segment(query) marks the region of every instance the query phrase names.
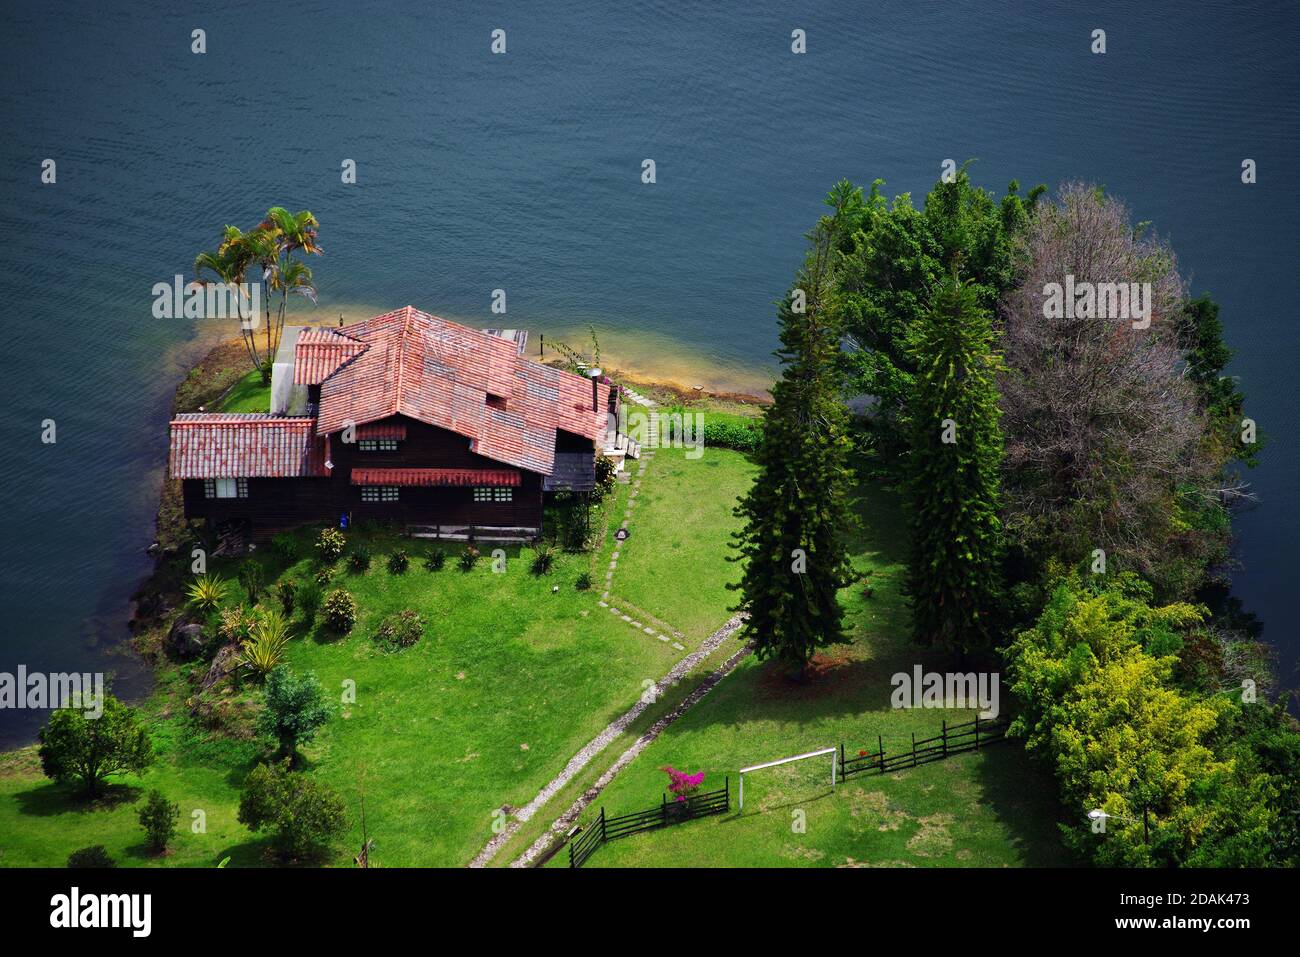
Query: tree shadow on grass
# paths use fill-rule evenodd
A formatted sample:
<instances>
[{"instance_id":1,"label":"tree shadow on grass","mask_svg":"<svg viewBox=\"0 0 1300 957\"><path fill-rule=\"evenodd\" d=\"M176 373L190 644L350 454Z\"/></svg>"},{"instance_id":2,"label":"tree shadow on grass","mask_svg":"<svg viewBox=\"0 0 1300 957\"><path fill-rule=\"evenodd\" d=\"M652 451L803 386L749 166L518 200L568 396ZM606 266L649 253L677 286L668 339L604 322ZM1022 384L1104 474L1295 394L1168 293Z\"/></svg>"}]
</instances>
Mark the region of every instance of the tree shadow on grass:
<instances>
[{"instance_id":1,"label":"tree shadow on grass","mask_svg":"<svg viewBox=\"0 0 1300 957\"><path fill-rule=\"evenodd\" d=\"M248 841L228 846L216 854L213 863L214 867L227 857L230 859L226 867L311 867L316 865L295 864L282 862L273 854L270 837L254 837Z\"/></svg>"},{"instance_id":2,"label":"tree shadow on grass","mask_svg":"<svg viewBox=\"0 0 1300 957\"><path fill-rule=\"evenodd\" d=\"M136 802L143 794L143 788L134 785L118 784L101 785L101 794L95 799L88 798L82 789L73 785L59 784L51 782L13 795L21 813L30 816L47 817L70 813L89 813L112 810L122 805Z\"/></svg>"},{"instance_id":3,"label":"tree shadow on grass","mask_svg":"<svg viewBox=\"0 0 1300 957\"><path fill-rule=\"evenodd\" d=\"M1025 865L1033 867L1067 867L1080 865L1062 842L1058 824L1064 822L1064 813L1059 803L1055 781L1049 771L1030 759L1019 740L1008 739L980 751L982 761L972 763L972 772L981 789L983 801L990 805L995 815L1012 833L1011 843L1021 852Z\"/></svg>"},{"instance_id":4,"label":"tree shadow on grass","mask_svg":"<svg viewBox=\"0 0 1300 957\"><path fill-rule=\"evenodd\" d=\"M879 659L855 657L851 646L828 648L815 658L811 675L802 680L791 680L778 661L753 662L729 676L683 719L703 726L710 723L742 724L775 720L786 724L807 725L825 720L858 716L858 733L863 741L889 729L895 673L910 673L917 664L925 671L952 671L952 659L947 654L919 648ZM941 719L933 719L937 735Z\"/></svg>"}]
</instances>

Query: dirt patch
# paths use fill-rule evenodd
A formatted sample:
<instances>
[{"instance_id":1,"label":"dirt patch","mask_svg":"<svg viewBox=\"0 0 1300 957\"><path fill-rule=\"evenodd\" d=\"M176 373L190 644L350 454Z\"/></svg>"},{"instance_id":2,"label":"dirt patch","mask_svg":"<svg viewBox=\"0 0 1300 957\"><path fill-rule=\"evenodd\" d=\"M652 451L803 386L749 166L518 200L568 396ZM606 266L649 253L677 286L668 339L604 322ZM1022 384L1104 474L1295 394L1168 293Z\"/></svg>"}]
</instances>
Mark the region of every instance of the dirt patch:
<instances>
[{"instance_id":1,"label":"dirt patch","mask_svg":"<svg viewBox=\"0 0 1300 957\"><path fill-rule=\"evenodd\" d=\"M868 665L846 647L815 654L803 674L794 674L782 663L775 661L765 663L758 684L758 691L761 696L787 700L816 699L831 695L849 694L854 686L862 684L867 678Z\"/></svg>"},{"instance_id":2,"label":"dirt patch","mask_svg":"<svg viewBox=\"0 0 1300 957\"><path fill-rule=\"evenodd\" d=\"M869 791L857 790L848 793L850 815L857 830L896 831L906 822L913 819L905 812L893 807L887 795L879 791Z\"/></svg>"},{"instance_id":3,"label":"dirt patch","mask_svg":"<svg viewBox=\"0 0 1300 957\"><path fill-rule=\"evenodd\" d=\"M954 816L944 813L939 813L931 816L918 819L920 830L908 841L907 846L912 853L921 857L937 857L949 852L953 845L953 839L948 829L954 821Z\"/></svg>"},{"instance_id":4,"label":"dirt patch","mask_svg":"<svg viewBox=\"0 0 1300 957\"><path fill-rule=\"evenodd\" d=\"M786 843L783 847L781 853L781 857L791 860L797 860L813 862L819 861L825 857L825 852L815 848L805 847L790 843Z\"/></svg>"}]
</instances>

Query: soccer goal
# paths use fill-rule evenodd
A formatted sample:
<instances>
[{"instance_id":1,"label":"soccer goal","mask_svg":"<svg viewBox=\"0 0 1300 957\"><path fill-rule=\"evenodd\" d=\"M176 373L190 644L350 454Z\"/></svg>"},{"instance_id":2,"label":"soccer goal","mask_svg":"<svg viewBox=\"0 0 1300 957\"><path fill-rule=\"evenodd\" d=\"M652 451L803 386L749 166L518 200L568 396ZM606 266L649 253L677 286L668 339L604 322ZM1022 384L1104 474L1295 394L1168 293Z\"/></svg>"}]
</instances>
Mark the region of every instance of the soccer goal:
<instances>
[{"instance_id":1,"label":"soccer goal","mask_svg":"<svg viewBox=\"0 0 1300 957\"><path fill-rule=\"evenodd\" d=\"M739 776L738 810L743 810L744 804L744 787L746 774L823 756L831 755L831 775L830 780L832 788L836 785L837 765L837 748L833 746L811 752L754 765L740 769Z\"/></svg>"}]
</instances>

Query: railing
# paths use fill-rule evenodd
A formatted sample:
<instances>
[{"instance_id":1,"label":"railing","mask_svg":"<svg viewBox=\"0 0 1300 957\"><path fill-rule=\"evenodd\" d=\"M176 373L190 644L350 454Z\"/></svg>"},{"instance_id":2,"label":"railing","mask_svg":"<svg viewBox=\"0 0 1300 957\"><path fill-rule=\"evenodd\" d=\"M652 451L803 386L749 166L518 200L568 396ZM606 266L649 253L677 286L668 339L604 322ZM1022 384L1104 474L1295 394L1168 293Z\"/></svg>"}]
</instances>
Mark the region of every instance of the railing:
<instances>
[{"instance_id":1,"label":"railing","mask_svg":"<svg viewBox=\"0 0 1300 957\"><path fill-rule=\"evenodd\" d=\"M604 843L610 840L691 820L701 817L724 813L729 810L729 778L726 778L723 789L695 795L683 801L670 801L665 793L660 806L642 811L607 818L603 805L598 817L591 825L572 836L568 844L570 867L579 868Z\"/></svg>"},{"instance_id":2,"label":"railing","mask_svg":"<svg viewBox=\"0 0 1300 957\"><path fill-rule=\"evenodd\" d=\"M914 767L976 749L1003 739L1009 724L1009 718L1002 716L992 719L976 718L970 722L949 726L943 721L941 735L917 741L913 732L910 749L890 754L885 751L882 740L878 735L878 746L875 752L860 751L857 757L847 758L842 743L840 747L840 772L842 777L864 772L884 773Z\"/></svg>"}]
</instances>

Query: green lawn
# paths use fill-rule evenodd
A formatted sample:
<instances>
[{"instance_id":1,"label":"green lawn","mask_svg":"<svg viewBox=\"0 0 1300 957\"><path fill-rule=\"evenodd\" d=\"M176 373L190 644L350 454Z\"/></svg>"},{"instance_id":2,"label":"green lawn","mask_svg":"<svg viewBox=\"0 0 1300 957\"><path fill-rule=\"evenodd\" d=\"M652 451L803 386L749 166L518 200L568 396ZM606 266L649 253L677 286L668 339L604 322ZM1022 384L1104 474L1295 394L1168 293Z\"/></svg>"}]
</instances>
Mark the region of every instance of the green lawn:
<instances>
[{"instance_id":1,"label":"green lawn","mask_svg":"<svg viewBox=\"0 0 1300 957\"><path fill-rule=\"evenodd\" d=\"M573 581L590 563L586 555L561 555L552 574L538 578L527 569L531 550L508 549L505 573L492 572L489 551L474 571L461 573L452 557L440 573L422 567L423 543L400 542L388 532L352 532L368 540L375 559L365 575L351 575L341 562L335 581L355 594L362 611L356 628L342 639L300 624L288 658L295 668L314 671L332 695L340 695L345 681L356 682L356 703L344 706L306 753L306 771L340 790L353 825L334 862L346 864L361 842L359 805L364 790L367 831L377 844L371 859L378 865L463 865L492 836L493 812L504 804L522 806L601 728L636 702L645 681L662 677L680 654L598 612L593 592L577 592ZM268 750L259 742L196 729L186 714L184 674L207 665L165 669L165 687L144 707L161 760L141 778L121 777L114 804L92 810L41 776L31 748L8 757L0 768L0 864L58 866L78 847L101 842L122 865L145 863L212 865L229 853L235 865L261 862L264 843L233 820L244 775ZM181 804L186 824L194 808L206 812L206 835L182 830L172 855L159 861L144 856L133 804L154 786ZM417 646L392 655L378 651L369 637L382 616L409 606L424 613L430 632ZM310 531L298 535L303 557L288 565L265 549L258 553L270 580L283 573L301 582L311 578ZM400 543L412 551L411 569L402 577L389 574L384 559ZM234 702L254 708L258 695L249 684L227 695Z\"/></svg>"},{"instance_id":2,"label":"green lawn","mask_svg":"<svg viewBox=\"0 0 1300 957\"><path fill-rule=\"evenodd\" d=\"M789 684L775 668L749 659L623 771L581 818L588 823L603 804L611 815L657 806L665 789L664 765L706 773L705 790L720 787L731 776L733 812L613 841L596 852L587 866L989 866L1065 864L1055 826L1056 803L1053 782L1030 766L1017 742L1003 742L981 751L889 775L858 775L831 791L828 757L758 773L747 779L744 814L734 811L736 772L740 767L844 743L850 755L873 749L879 734L887 750L906 748L914 731L919 740L937 734L941 720L970 720L973 712L890 708L890 676L921 662L928 670L951 671L952 664L918 652L907 643L908 612L901 591L905 532L894 497L874 490L858 507L864 526L855 544L854 566L867 578L844 591L854 643L830 650L818 661L818 675L802 686ZM567 854L560 852L550 866L567 866Z\"/></svg>"},{"instance_id":3,"label":"green lawn","mask_svg":"<svg viewBox=\"0 0 1300 957\"><path fill-rule=\"evenodd\" d=\"M234 413L267 413L270 409L271 387L269 383L263 384L261 374L258 370L252 370L239 379L220 401L219 406L215 411Z\"/></svg>"},{"instance_id":4,"label":"green lawn","mask_svg":"<svg viewBox=\"0 0 1300 957\"><path fill-rule=\"evenodd\" d=\"M739 579L739 566L727 560L735 551L729 547L731 533L739 524L732 511L753 480L756 468L743 454L725 449L705 448L699 458L688 458L689 449L660 449L650 464L631 517L631 534L619 550L619 566L614 576L611 601L622 598L686 634L691 648L728 619L738 596L725 585ZM621 521L622 507L615 517ZM629 465L635 477L636 465Z\"/></svg>"}]
</instances>

